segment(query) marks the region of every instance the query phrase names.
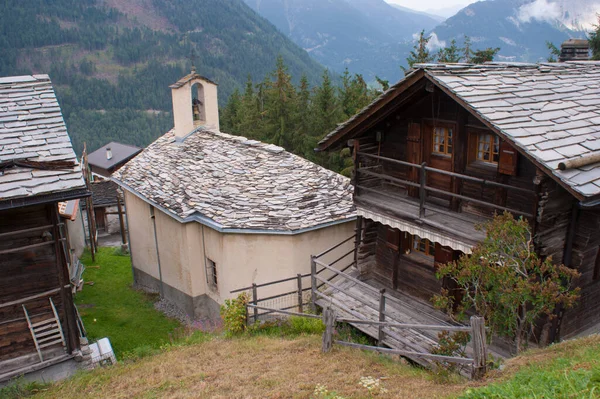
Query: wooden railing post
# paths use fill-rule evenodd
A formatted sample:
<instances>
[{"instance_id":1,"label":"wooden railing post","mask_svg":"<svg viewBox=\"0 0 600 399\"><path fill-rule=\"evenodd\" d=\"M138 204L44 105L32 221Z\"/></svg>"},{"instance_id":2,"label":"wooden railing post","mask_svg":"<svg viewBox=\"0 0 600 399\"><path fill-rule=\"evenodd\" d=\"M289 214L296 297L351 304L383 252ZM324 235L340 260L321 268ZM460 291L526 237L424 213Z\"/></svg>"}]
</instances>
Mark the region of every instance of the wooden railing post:
<instances>
[{"instance_id":1,"label":"wooden railing post","mask_svg":"<svg viewBox=\"0 0 600 399\"><path fill-rule=\"evenodd\" d=\"M253 299L252 297L252 302L255 307L253 309L254 309L254 313L253 315L254 319L254 323L256 323L258 320L258 310L256 307L258 304L257 286L256 283L253 283L252 286L252 293Z\"/></svg>"},{"instance_id":2,"label":"wooden railing post","mask_svg":"<svg viewBox=\"0 0 600 399\"><path fill-rule=\"evenodd\" d=\"M315 257L311 255L311 309L313 313L316 313L316 293L317 287L316 270L316 266Z\"/></svg>"},{"instance_id":3,"label":"wooden railing post","mask_svg":"<svg viewBox=\"0 0 600 399\"><path fill-rule=\"evenodd\" d=\"M300 313L303 313L303 298L302 279L302 274L298 273L297 276L297 286L298 294L297 292L298 302L298 308Z\"/></svg>"},{"instance_id":4,"label":"wooden railing post","mask_svg":"<svg viewBox=\"0 0 600 399\"><path fill-rule=\"evenodd\" d=\"M480 379L485 375L487 366L487 347L485 325L484 317L472 316L470 319L473 350L473 362L472 379Z\"/></svg>"},{"instance_id":5,"label":"wooden railing post","mask_svg":"<svg viewBox=\"0 0 600 399\"><path fill-rule=\"evenodd\" d=\"M331 350L333 342L333 333L335 326L336 318L334 310L327 306L323 312L323 322L326 328L323 334L322 341L322 350L325 354Z\"/></svg>"},{"instance_id":6,"label":"wooden railing post","mask_svg":"<svg viewBox=\"0 0 600 399\"><path fill-rule=\"evenodd\" d=\"M425 190L426 182L426 168L427 164L428 163L424 162L421 164L420 175L420 185L419 196L420 200L419 217L422 218L425 216L425 208L426 188Z\"/></svg>"},{"instance_id":7,"label":"wooden railing post","mask_svg":"<svg viewBox=\"0 0 600 399\"><path fill-rule=\"evenodd\" d=\"M385 294L386 290L381 288L380 292L379 311L379 322L385 322L385 311L386 301ZM379 325L378 328L378 346L382 346L383 344L384 336L383 325Z\"/></svg>"},{"instance_id":8,"label":"wooden railing post","mask_svg":"<svg viewBox=\"0 0 600 399\"><path fill-rule=\"evenodd\" d=\"M358 269L358 255L362 237L362 216L358 216L357 219L356 224L356 228L354 244L354 264Z\"/></svg>"}]
</instances>

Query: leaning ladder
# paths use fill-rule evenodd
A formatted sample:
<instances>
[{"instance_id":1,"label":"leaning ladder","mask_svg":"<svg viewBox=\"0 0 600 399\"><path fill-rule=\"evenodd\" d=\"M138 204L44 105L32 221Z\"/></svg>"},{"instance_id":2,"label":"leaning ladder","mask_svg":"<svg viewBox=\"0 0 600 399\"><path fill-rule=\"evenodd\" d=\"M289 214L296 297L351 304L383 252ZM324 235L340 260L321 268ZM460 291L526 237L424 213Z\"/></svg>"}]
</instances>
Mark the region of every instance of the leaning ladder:
<instances>
[{"instance_id":1,"label":"leaning ladder","mask_svg":"<svg viewBox=\"0 0 600 399\"><path fill-rule=\"evenodd\" d=\"M61 343L64 349L66 344L60 320L54 304L51 297L49 300L54 317L36 323L32 323L26 308L25 305L22 305L27 322L34 341L35 346L41 362L44 361L41 350L44 348L60 343Z\"/></svg>"}]
</instances>

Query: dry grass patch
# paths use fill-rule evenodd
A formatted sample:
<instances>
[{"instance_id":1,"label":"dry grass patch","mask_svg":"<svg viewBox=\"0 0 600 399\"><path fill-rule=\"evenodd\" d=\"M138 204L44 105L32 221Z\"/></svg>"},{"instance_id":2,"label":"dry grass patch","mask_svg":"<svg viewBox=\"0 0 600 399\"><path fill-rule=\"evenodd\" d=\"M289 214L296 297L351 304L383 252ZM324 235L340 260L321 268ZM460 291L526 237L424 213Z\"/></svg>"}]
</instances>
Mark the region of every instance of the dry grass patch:
<instances>
[{"instance_id":1,"label":"dry grass patch","mask_svg":"<svg viewBox=\"0 0 600 399\"><path fill-rule=\"evenodd\" d=\"M357 383L363 375L382 379L382 385L390 392L376 396L383 398L439 398L457 394L465 388L466 384L443 384L433 381L428 373L374 354L339 347L327 354L320 353L320 336L311 336L294 339L281 339L269 337L242 338L229 340L218 338L192 346L175 348L159 355L126 364L82 374L40 393L37 398L257 398L310 398L317 384L321 384L347 398L361 398L368 397L367 391Z\"/></svg>"}]
</instances>

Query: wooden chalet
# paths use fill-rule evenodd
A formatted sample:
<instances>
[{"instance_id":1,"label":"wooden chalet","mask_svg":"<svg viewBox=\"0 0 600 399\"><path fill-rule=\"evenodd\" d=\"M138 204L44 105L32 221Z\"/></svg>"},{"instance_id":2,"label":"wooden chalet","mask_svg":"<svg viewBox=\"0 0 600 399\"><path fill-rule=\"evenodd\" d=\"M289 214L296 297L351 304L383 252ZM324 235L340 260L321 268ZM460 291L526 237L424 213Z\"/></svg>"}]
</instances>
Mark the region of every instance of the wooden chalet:
<instances>
[{"instance_id":1,"label":"wooden chalet","mask_svg":"<svg viewBox=\"0 0 600 399\"><path fill-rule=\"evenodd\" d=\"M556 309L560 317L537 335L540 341L550 341L593 330L600 320L600 62L569 62L549 64L419 65L362 111L329 134L319 143L318 151L333 151L350 145L354 158L354 201L359 217L355 274L375 288L387 290L385 296L394 297L396 321L427 323L423 318L440 319L444 317L429 306L430 298L445 285L434 276L437 266L471 252L472 246L484 238L484 233L475 229L476 225L492 217L495 212L507 211L530 220L538 253L576 269L582 274L577 283L582 289L581 298L575 308L564 311ZM345 295L358 284L351 282L323 302L337 304L353 317L368 300L359 303ZM377 318L378 295L363 290L353 298L372 296L371 313ZM406 345L413 348L432 343L433 336L420 336Z\"/></svg>"},{"instance_id":2,"label":"wooden chalet","mask_svg":"<svg viewBox=\"0 0 600 399\"><path fill-rule=\"evenodd\" d=\"M64 373L66 362L72 362L80 347L80 334L72 296L68 265L69 251L64 225L59 213L59 204L89 195L77 162L53 88L47 75L0 77L0 382L24 374L44 370L45 379L53 378L50 367L59 365Z\"/></svg>"}]
</instances>

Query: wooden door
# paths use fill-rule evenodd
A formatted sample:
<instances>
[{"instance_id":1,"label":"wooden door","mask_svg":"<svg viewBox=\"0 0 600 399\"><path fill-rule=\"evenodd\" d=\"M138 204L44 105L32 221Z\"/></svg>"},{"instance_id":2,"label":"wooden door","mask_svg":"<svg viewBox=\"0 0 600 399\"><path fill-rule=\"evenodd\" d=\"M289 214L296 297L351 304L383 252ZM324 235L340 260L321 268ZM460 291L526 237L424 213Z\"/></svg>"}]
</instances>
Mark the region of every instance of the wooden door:
<instances>
[{"instance_id":1,"label":"wooden door","mask_svg":"<svg viewBox=\"0 0 600 399\"><path fill-rule=\"evenodd\" d=\"M407 162L415 164L422 164L422 150L421 127L420 123L409 123L409 126L407 140ZM411 167L409 173L409 180L416 183L419 183L420 172L419 168ZM419 196L419 189L415 187L409 187L408 191L410 196L417 197Z\"/></svg>"},{"instance_id":2,"label":"wooden door","mask_svg":"<svg viewBox=\"0 0 600 399\"><path fill-rule=\"evenodd\" d=\"M95 208L94 211L94 216L96 223L96 228L99 229L104 229L106 228L105 217L105 208Z\"/></svg>"},{"instance_id":3,"label":"wooden door","mask_svg":"<svg viewBox=\"0 0 600 399\"><path fill-rule=\"evenodd\" d=\"M455 261L459 259L462 252L456 251L449 247L440 245L439 243L435 243L435 265L436 271L442 265ZM463 294L462 290L458 289L454 281L448 278L444 278L442 281L442 287L450 292L454 299L453 307L456 311L457 304L462 300Z\"/></svg>"}]
</instances>

